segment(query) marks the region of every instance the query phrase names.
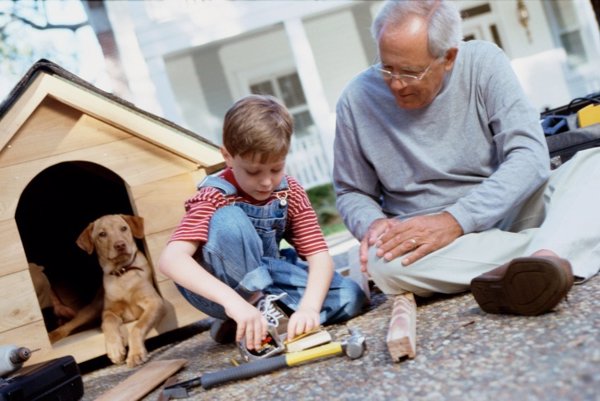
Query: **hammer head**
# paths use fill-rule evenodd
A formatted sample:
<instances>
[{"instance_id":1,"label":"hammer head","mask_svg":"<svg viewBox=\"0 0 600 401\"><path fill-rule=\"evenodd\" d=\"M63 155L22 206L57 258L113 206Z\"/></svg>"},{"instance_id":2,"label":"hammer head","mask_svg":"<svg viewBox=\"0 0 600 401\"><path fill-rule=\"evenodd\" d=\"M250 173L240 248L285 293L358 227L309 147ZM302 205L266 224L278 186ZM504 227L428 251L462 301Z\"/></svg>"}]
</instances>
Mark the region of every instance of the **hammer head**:
<instances>
[{"instance_id":1,"label":"hammer head","mask_svg":"<svg viewBox=\"0 0 600 401\"><path fill-rule=\"evenodd\" d=\"M342 343L342 346L346 355L351 359L355 359L360 358L363 354L366 347L366 343L365 336L357 329L350 329L350 336L345 339Z\"/></svg>"}]
</instances>

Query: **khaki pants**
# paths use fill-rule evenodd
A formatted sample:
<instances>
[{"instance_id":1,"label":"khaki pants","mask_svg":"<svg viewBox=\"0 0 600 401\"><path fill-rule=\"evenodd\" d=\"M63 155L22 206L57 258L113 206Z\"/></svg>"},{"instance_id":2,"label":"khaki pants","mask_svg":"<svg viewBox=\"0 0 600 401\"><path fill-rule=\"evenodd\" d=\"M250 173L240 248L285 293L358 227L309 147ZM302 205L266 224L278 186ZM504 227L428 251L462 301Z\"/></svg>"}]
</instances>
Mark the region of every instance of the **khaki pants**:
<instances>
[{"instance_id":1,"label":"khaki pants","mask_svg":"<svg viewBox=\"0 0 600 401\"><path fill-rule=\"evenodd\" d=\"M447 246L408 266L403 266L398 258L388 262L376 256L374 247L370 248L368 265L369 275L384 293L395 294L409 291L421 296L428 296L434 293L455 293L468 290L473 278L509 261L515 257L528 256L539 249L548 249L571 262L575 277L588 278L597 273L600 267L600 147L578 152L570 161L553 171L548 181L512 216L508 216L503 222L502 229L493 229L483 232L463 235Z\"/></svg>"}]
</instances>

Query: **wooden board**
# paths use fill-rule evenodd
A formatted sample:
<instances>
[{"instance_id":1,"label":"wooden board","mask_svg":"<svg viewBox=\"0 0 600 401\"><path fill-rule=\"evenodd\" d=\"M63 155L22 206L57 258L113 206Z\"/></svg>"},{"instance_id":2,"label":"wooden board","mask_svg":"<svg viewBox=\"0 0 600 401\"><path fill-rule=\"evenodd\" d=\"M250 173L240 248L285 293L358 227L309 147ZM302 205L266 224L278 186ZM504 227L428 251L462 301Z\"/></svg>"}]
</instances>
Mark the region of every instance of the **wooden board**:
<instances>
[{"instance_id":1,"label":"wooden board","mask_svg":"<svg viewBox=\"0 0 600 401\"><path fill-rule=\"evenodd\" d=\"M167 311L173 311L173 313L167 313L167 314L158 325L158 329L161 333L168 331L194 323L207 317L204 313L193 307L188 301L184 299L175 286L174 282L170 280L168 280L158 283L159 291L162 296L171 305L167 305Z\"/></svg>"},{"instance_id":2,"label":"wooden board","mask_svg":"<svg viewBox=\"0 0 600 401\"><path fill-rule=\"evenodd\" d=\"M11 330L0 333L0 344L14 344L19 346L23 346L36 351L31 354L30 358L24 365L30 365L52 358L46 358L46 353L51 350L51 346L43 320L38 320L26 325L20 326ZM65 356L64 352L57 356Z\"/></svg>"},{"instance_id":3,"label":"wooden board","mask_svg":"<svg viewBox=\"0 0 600 401\"><path fill-rule=\"evenodd\" d=\"M110 123L160 147L203 166L210 167L222 164L223 160L217 146L196 140L172 127L166 125L149 117L136 112L101 95L88 90L63 78L41 73L32 82L21 96L6 113L0 122L0 149L3 149L38 106L45 98L52 97L65 104L84 113Z\"/></svg>"},{"instance_id":4,"label":"wooden board","mask_svg":"<svg viewBox=\"0 0 600 401\"><path fill-rule=\"evenodd\" d=\"M397 362L406 357L413 358L416 356L416 305L413 293L405 293L395 297L386 341L388 349L393 361Z\"/></svg>"},{"instance_id":5,"label":"wooden board","mask_svg":"<svg viewBox=\"0 0 600 401\"><path fill-rule=\"evenodd\" d=\"M78 161L87 161L107 168L121 177L130 186L137 186L198 169L196 165L139 139L132 138L101 145L53 156L40 155L40 159L7 166L0 166L0 181L3 185L0 195L0 220L5 220L14 216L22 192L32 179L45 169L61 162Z\"/></svg>"},{"instance_id":6,"label":"wooden board","mask_svg":"<svg viewBox=\"0 0 600 401\"><path fill-rule=\"evenodd\" d=\"M129 191L135 205L135 213L140 216L145 217L144 227L146 235L174 228L179 224L184 213L184 202L196 193L196 183L194 177L189 171L185 173L140 185L132 186Z\"/></svg>"},{"instance_id":7,"label":"wooden board","mask_svg":"<svg viewBox=\"0 0 600 401\"><path fill-rule=\"evenodd\" d=\"M161 254L175 227L173 226L163 231L146 235L144 239L145 245L146 255L149 261L154 267L154 275L158 283L169 279L158 270L158 262Z\"/></svg>"},{"instance_id":8,"label":"wooden board","mask_svg":"<svg viewBox=\"0 0 600 401\"><path fill-rule=\"evenodd\" d=\"M320 345L331 342L332 338L331 334L326 330L321 328L313 332L306 333L293 339L292 341L285 341L286 348L286 352L296 352L308 349Z\"/></svg>"},{"instance_id":9,"label":"wooden board","mask_svg":"<svg viewBox=\"0 0 600 401\"><path fill-rule=\"evenodd\" d=\"M6 220L0 221L0 244L2 244L0 255L0 276L2 276L26 269L28 265L16 222L13 218L11 218ZM6 303L6 298L3 299Z\"/></svg>"},{"instance_id":10,"label":"wooden board","mask_svg":"<svg viewBox=\"0 0 600 401\"><path fill-rule=\"evenodd\" d=\"M132 136L123 131L73 109L51 98L47 98L40 105L16 134L11 139L9 147L0 154L0 165L7 165L20 163L37 159L42 156L51 156L69 152L79 149L125 139Z\"/></svg>"},{"instance_id":11,"label":"wooden board","mask_svg":"<svg viewBox=\"0 0 600 401\"><path fill-rule=\"evenodd\" d=\"M187 359L173 359L175 360L152 361L147 363L122 382L96 399L94 401L138 401L187 364Z\"/></svg>"},{"instance_id":12,"label":"wooden board","mask_svg":"<svg viewBox=\"0 0 600 401\"><path fill-rule=\"evenodd\" d=\"M0 302L0 333L5 331L37 321L42 320L42 315L27 264L25 265L24 270L11 274L0 277L0 288L2 291L2 302Z\"/></svg>"}]
</instances>

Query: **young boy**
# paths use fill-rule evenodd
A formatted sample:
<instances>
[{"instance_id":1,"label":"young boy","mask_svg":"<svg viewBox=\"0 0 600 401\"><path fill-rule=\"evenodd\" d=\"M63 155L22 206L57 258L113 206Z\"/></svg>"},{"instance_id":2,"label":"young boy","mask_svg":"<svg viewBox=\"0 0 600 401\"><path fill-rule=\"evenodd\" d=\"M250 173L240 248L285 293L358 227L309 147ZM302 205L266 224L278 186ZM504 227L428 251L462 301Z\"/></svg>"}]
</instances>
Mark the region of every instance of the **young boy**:
<instances>
[{"instance_id":1,"label":"young boy","mask_svg":"<svg viewBox=\"0 0 600 401\"><path fill-rule=\"evenodd\" d=\"M227 168L215 176L207 177L199 186L198 192L185 203L186 214L173 234L159 261L159 269L176 282L181 293L196 308L218 319L231 319L236 323L235 340L244 340L248 349L259 349L269 325L277 326L280 309L292 312L287 323L287 338L290 339L319 325L348 319L360 313L367 298L358 285L334 272L332 259L305 191L295 179L284 174L286 156L289 150L293 125L291 114L272 96L251 95L238 100L228 111L224 119L222 152ZM278 249L283 238L296 249ZM222 336L211 331L214 338ZM278 307L272 305L276 300Z\"/></svg>"}]
</instances>

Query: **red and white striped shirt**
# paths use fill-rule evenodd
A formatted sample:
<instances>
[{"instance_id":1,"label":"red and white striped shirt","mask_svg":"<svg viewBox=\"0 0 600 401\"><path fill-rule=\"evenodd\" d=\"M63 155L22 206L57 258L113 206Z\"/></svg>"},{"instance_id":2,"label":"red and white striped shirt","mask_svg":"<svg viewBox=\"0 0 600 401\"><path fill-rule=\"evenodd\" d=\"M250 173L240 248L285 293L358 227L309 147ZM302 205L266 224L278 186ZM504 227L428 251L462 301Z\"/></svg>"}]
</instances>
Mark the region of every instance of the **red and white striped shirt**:
<instances>
[{"instance_id":1,"label":"red and white striped shirt","mask_svg":"<svg viewBox=\"0 0 600 401\"><path fill-rule=\"evenodd\" d=\"M179 225L171 237L169 241L183 240L200 242L202 246L208 240L208 231L210 219L217 209L235 202L243 202L255 205L264 205L277 198L273 193L267 200L259 202L245 194L239 187L230 169L225 169L219 176L234 185L237 190L237 195L225 196L222 191L213 187L203 187L191 198L185 202L186 213ZM328 250L324 237L318 223L316 214L303 187L292 177L286 175L289 191L287 198L288 206L288 212L284 237L295 249L299 256L304 257Z\"/></svg>"}]
</instances>

